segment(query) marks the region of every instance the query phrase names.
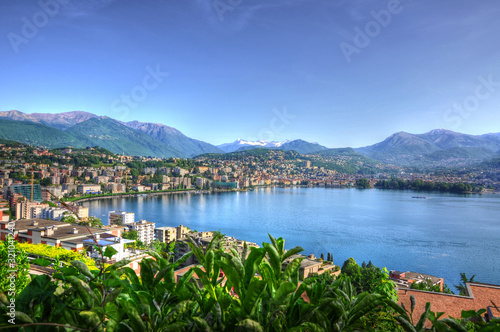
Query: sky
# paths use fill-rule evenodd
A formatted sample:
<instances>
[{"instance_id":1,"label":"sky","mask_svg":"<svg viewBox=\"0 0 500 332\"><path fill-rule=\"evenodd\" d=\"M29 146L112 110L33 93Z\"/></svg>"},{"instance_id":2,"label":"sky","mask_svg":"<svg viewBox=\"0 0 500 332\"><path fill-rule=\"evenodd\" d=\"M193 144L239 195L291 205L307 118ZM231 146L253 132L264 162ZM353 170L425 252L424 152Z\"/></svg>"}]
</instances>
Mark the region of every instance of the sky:
<instances>
[{"instance_id":1,"label":"sky","mask_svg":"<svg viewBox=\"0 0 500 332\"><path fill-rule=\"evenodd\" d=\"M359 147L374 144L401 130L417 134L440 128L471 134L500 132L500 3L496 0L383 0L379 1L349 0L89 0L1 0L0 5L0 111L18 110L27 113L54 113L80 110L125 121L155 122L175 127L188 136L217 145L238 139L282 141L286 139L302 139L331 147Z\"/></svg>"}]
</instances>

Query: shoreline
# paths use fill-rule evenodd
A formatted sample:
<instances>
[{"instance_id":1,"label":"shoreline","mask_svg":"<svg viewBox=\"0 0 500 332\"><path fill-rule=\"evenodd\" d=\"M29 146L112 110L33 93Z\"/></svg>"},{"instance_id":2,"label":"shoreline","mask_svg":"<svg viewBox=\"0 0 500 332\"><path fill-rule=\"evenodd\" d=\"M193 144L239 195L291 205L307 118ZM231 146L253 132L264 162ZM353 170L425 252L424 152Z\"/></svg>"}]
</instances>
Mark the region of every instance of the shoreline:
<instances>
[{"instance_id":1,"label":"shoreline","mask_svg":"<svg viewBox=\"0 0 500 332\"><path fill-rule=\"evenodd\" d=\"M210 194L224 192L230 192L247 191L242 189L236 190L220 190L214 191L191 189L184 189L180 190L156 191L151 191L135 193L128 193L110 194L88 197L84 197L66 201L67 202L81 203L90 201L94 201L104 199L118 198L139 197L155 196L173 194L192 194L190 193L199 194Z\"/></svg>"},{"instance_id":2,"label":"shoreline","mask_svg":"<svg viewBox=\"0 0 500 332\"><path fill-rule=\"evenodd\" d=\"M389 190L402 191L402 189L380 188L373 188L342 187L320 186L298 185L264 185L262 186L258 186L247 188L227 190L222 189L212 190L190 189L171 190L163 191L152 191L142 192L109 194L92 196L93 197L84 197L66 201L67 202L82 203L104 199L137 197L166 195L171 194L208 194L234 192L246 192L258 189L273 188L312 188L335 189L368 189ZM403 189L404 191L408 191L418 193L428 192L429 193L448 193L460 195L461 194L500 194L500 191L486 190L479 192L472 192L430 191L425 191L409 189Z\"/></svg>"}]
</instances>

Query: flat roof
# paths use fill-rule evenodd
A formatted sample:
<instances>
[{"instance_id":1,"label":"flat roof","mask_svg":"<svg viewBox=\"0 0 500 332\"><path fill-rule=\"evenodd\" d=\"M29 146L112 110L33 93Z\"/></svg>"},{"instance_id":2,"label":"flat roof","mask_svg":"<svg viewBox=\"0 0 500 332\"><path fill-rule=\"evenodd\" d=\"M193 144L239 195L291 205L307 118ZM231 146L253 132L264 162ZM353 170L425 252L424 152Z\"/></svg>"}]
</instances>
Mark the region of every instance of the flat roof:
<instances>
[{"instance_id":1,"label":"flat roof","mask_svg":"<svg viewBox=\"0 0 500 332\"><path fill-rule=\"evenodd\" d=\"M410 279L417 279L424 280L429 279L434 283L440 282L442 278L437 277L420 273L412 272L409 271L405 273L405 278Z\"/></svg>"},{"instance_id":2,"label":"flat roof","mask_svg":"<svg viewBox=\"0 0 500 332\"><path fill-rule=\"evenodd\" d=\"M425 303L431 302L431 310L435 312L444 312L443 317L451 316L455 318L460 318L462 310L472 310L476 311L480 309L485 309L491 305L492 301L498 305L500 302L500 286L487 284L473 283L466 283L469 295L465 296L416 290L412 289L398 289L399 303L403 303L408 309L411 306L410 299L411 294L415 297L416 303L415 310L412 317L420 317L425 310ZM430 323L427 321L426 326Z\"/></svg>"},{"instance_id":3,"label":"flat roof","mask_svg":"<svg viewBox=\"0 0 500 332\"><path fill-rule=\"evenodd\" d=\"M55 225L56 227L71 226L71 224L53 220L39 219L22 219L20 220L16 220L12 221L15 225L15 230L18 231L25 231L29 229L27 228L33 228L49 226ZM32 225L34 221L38 222L38 224L36 225ZM0 224L7 224L10 222L0 222Z\"/></svg>"}]
</instances>

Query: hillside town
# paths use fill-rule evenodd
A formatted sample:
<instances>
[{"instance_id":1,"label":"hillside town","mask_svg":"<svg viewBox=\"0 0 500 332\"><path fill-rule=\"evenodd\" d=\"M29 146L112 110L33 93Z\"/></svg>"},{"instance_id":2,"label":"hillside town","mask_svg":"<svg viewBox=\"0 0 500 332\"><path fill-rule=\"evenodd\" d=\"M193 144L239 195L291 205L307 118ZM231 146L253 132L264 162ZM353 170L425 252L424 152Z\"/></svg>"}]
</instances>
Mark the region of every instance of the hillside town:
<instances>
[{"instance_id":1,"label":"hillside town","mask_svg":"<svg viewBox=\"0 0 500 332\"><path fill-rule=\"evenodd\" d=\"M96 193L110 193L143 192L180 189L214 190L221 189L243 189L258 186L291 186L295 185L329 187L353 187L359 179L367 179L372 188L379 180L396 178L401 180L410 181L420 180L435 183L469 183L486 188L500 189L499 169L474 169L458 171L454 170L435 172L425 172L374 163L348 155L340 155L336 157L324 157L301 155L293 151L259 149L223 155L203 155L193 159L166 159L115 155L106 150L97 148L79 149L74 150L70 148L51 150L31 148L23 145L11 146L0 144L0 188L3 188L3 199L10 199L11 195L26 188L33 183L34 200L48 201L49 196L59 198L73 198Z\"/></svg>"}]
</instances>

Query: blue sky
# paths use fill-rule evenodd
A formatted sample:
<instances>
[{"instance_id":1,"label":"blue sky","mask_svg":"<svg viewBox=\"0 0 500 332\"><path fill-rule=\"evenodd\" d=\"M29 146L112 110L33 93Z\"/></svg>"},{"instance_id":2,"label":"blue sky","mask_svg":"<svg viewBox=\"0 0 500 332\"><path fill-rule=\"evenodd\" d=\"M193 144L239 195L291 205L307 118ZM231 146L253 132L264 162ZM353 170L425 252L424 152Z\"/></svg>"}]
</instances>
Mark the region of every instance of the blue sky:
<instances>
[{"instance_id":1,"label":"blue sky","mask_svg":"<svg viewBox=\"0 0 500 332\"><path fill-rule=\"evenodd\" d=\"M0 111L17 110L27 113L40 112L86 111L126 121L158 122L177 128L188 136L215 144L230 142L238 138L277 140L301 138L331 147L357 147L375 143L398 131L422 133L439 127L472 134L500 132L500 19L500 3L494 0L474 1L468 0L372 1L350 0L145 0L141 1L123 0L40 0L5 0L0 3L0 64Z\"/></svg>"}]
</instances>

